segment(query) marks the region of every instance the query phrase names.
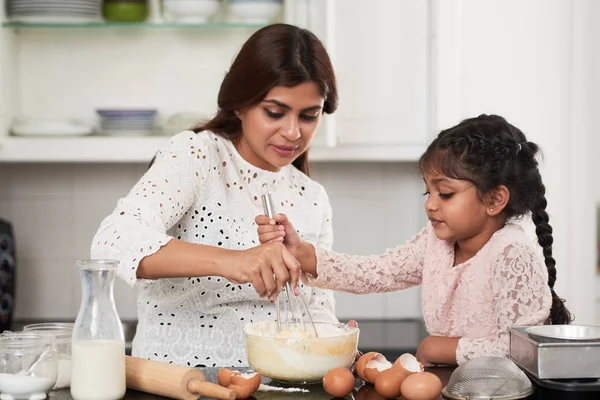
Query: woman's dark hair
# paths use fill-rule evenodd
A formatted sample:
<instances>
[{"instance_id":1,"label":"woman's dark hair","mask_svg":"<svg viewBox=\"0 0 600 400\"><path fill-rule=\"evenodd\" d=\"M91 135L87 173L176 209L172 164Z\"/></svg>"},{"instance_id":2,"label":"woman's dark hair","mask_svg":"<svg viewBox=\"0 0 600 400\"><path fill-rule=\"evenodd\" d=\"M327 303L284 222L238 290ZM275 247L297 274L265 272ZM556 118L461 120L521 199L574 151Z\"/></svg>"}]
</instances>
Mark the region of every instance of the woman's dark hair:
<instances>
[{"instance_id":1,"label":"woman's dark hair","mask_svg":"<svg viewBox=\"0 0 600 400\"><path fill-rule=\"evenodd\" d=\"M536 157L540 149L536 144L528 141L523 133L500 116L492 115L481 115L475 118L466 119L454 127L442 131L430 145L418 162L421 173L438 173L453 179L466 180L474 184L478 191L478 196L482 199L500 185L506 186L510 193L509 201L503 211L507 219L518 218L530 213L535 226L538 242L542 248L548 273L548 282L552 295L552 303L550 318L551 324L567 324L572 321L572 316L554 290L556 278L556 262L552 254L553 235L546 210L547 202L545 195L546 190L539 171Z\"/></svg>"},{"instance_id":2,"label":"woman's dark hair","mask_svg":"<svg viewBox=\"0 0 600 400\"><path fill-rule=\"evenodd\" d=\"M323 112L332 114L338 106L338 95L334 70L324 45L314 34L307 30L289 24L273 24L258 30L245 42L224 78L218 96L218 110L213 119L192 129L194 132L209 131L235 142L241 135L241 122L233 112L260 103L271 89L276 86L292 87L305 82L314 82L319 88L324 100ZM308 150L293 161L293 165L308 176Z\"/></svg>"}]
</instances>

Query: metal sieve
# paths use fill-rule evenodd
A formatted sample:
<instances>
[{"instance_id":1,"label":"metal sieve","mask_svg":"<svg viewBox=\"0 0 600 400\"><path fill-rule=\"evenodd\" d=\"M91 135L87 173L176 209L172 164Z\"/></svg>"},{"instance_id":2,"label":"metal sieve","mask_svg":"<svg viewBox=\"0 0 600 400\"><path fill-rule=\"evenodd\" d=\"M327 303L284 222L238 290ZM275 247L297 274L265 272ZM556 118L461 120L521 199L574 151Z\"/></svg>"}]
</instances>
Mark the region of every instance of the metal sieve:
<instances>
[{"instance_id":1,"label":"metal sieve","mask_svg":"<svg viewBox=\"0 0 600 400\"><path fill-rule=\"evenodd\" d=\"M464 400L497 399L508 400L525 398L534 392L534 387L525 373L513 362L507 358L499 357L483 357L470 360L456 368L452 374L447 386L442 391L443 396L449 399Z\"/></svg>"}]
</instances>

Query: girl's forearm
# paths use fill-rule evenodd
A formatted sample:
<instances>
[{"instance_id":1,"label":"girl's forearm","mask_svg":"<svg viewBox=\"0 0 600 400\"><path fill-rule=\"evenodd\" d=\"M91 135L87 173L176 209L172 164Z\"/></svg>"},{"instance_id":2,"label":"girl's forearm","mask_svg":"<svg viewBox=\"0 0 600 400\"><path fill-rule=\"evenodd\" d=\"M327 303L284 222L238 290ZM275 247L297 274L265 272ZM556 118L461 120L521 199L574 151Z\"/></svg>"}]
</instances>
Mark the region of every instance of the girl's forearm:
<instances>
[{"instance_id":1,"label":"girl's forearm","mask_svg":"<svg viewBox=\"0 0 600 400\"><path fill-rule=\"evenodd\" d=\"M302 271L313 276L317 276L317 261L315 248L309 242L302 241L292 253L300 263Z\"/></svg>"},{"instance_id":2,"label":"girl's forearm","mask_svg":"<svg viewBox=\"0 0 600 400\"><path fill-rule=\"evenodd\" d=\"M422 341L419 346L416 357L424 366L429 366L437 364L450 365L457 365L456 356L456 351L460 337L454 337L428 336Z\"/></svg>"}]
</instances>

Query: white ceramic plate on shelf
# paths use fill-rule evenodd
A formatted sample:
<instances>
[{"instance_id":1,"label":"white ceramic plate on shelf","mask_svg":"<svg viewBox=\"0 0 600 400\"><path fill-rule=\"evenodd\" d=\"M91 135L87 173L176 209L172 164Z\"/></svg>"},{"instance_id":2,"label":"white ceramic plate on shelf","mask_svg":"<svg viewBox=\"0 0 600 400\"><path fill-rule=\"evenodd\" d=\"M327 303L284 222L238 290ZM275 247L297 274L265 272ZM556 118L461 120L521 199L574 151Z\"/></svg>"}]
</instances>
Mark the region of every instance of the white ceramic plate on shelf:
<instances>
[{"instance_id":1,"label":"white ceramic plate on shelf","mask_svg":"<svg viewBox=\"0 0 600 400\"><path fill-rule=\"evenodd\" d=\"M93 134L93 126L73 120L47 119L23 119L15 121L11 129L11 133L15 136L54 136L58 137L63 136L83 136Z\"/></svg>"}]
</instances>

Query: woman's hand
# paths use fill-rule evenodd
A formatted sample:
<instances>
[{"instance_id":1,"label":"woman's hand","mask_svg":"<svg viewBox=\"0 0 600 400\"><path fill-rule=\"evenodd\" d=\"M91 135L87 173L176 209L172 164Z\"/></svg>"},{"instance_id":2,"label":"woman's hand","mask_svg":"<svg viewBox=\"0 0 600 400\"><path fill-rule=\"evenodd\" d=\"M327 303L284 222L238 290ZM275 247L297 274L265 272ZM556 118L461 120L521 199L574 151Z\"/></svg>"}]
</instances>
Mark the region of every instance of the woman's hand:
<instances>
[{"instance_id":1,"label":"woman's hand","mask_svg":"<svg viewBox=\"0 0 600 400\"><path fill-rule=\"evenodd\" d=\"M298 284L300 272L300 264L281 242L274 242L260 245L256 247L240 251L231 251L228 256L221 260L221 275L232 282L239 284L251 283L260 297L268 297L272 303L289 280L294 293L298 294Z\"/></svg>"},{"instance_id":2,"label":"woman's hand","mask_svg":"<svg viewBox=\"0 0 600 400\"><path fill-rule=\"evenodd\" d=\"M293 226L289 221L286 215L282 214L278 214L273 219L263 215L259 215L255 219L259 236L260 244L282 243L296 260L301 263L303 271L316 277L317 263L315 249L310 243L301 240L297 232Z\"/></svg>"}]
</instances>

